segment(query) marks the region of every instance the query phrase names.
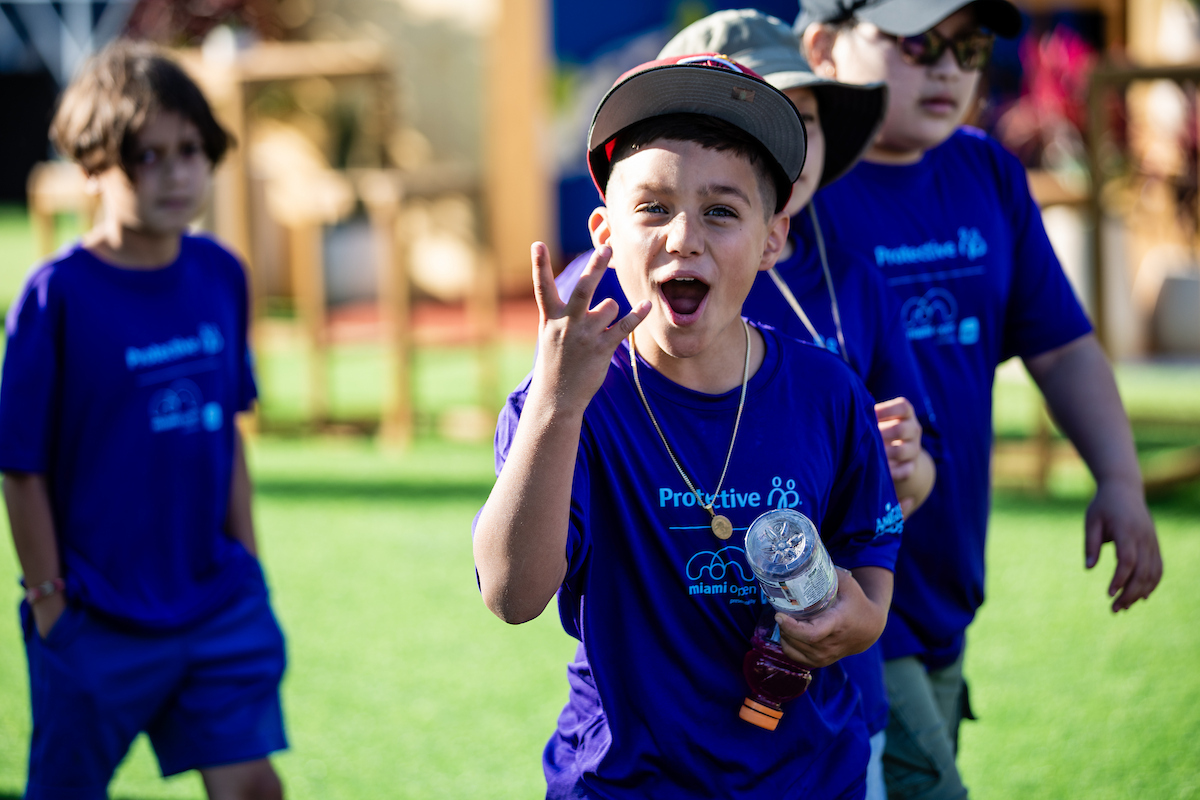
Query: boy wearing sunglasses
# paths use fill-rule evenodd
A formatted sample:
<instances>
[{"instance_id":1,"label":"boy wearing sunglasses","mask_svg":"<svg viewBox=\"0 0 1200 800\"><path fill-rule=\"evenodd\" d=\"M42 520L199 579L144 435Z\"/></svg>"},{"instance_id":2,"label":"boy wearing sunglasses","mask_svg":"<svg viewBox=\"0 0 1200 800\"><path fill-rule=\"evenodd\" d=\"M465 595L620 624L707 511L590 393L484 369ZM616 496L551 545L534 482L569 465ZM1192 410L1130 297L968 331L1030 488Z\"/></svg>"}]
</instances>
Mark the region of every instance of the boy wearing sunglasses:
<instances>
[{"instance_id":1,"label":"boy wearing sunglasses","mask_svg":"<svg viewBox=\"0 0 1200 800\"><path fill-rule=\"evenodd\" d=\"M938 482L923 508L908 521L897 567L895 596L882 642L891 713L884 764L890 798L959 798L967 796L954 763L959 720L970 712L962 672L966 628L983 600L985 535L988 514L992 386L996 365L1013 356L1021 356L1057 420L1091 470L1098 486L1085 523L1086 567L1095 566L1102 542L1114 541L1118 563L1109 591L1116 612L1149 595L1160 579L1162 566L1153 524L1146 507L1132 437L1110 367L1052 251L1020 163L980 131L958 127L968 111L996 35L1014 37L1020 30L1020 14L1007 0L805 0L795 27L816 73L852 83L887 82L890 105L879 134L862 163L815 198L829 240L871 257L903 304L907 332L938 413L944 444Z\"/></svg>"}]
</instances>

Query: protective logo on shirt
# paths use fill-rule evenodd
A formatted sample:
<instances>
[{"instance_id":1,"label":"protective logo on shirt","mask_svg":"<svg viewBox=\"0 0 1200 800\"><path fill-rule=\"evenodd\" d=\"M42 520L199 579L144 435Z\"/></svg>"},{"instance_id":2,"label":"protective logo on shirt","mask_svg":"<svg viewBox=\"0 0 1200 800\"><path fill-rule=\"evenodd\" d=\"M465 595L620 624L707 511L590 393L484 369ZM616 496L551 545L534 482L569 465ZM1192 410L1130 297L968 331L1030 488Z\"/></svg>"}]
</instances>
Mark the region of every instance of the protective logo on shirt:
<instances>
[{"instance_id":1,"label":"protective logo on shirt","mask_svg":"<svg viewBox=\"0 0 1200 800\"><path fill-rule=\"evenodd\" d=\"M973 316L958 319L958 304L953 294L944 288L936 287L919 296L910 298L902 305L901 316L905 323L907 337L911 342L930 341L936 344L974 345L979 341L980 327L978 318Z\"/></svg>"},{"instance_id":2,"label":"protective logo on shirt","mask_svg":"<svg viewBox=\"0 0 1200 800\"><path fill-rule=\"evenodd\" d=\"M876 519L875 532L875 538L885 535L897 535L902 532L904 519L900 505L888 503L885 506L885 515Z\"/></svg>"},{"instance_id":3,"label":"protective logo on shirt","mask_svg":"<svg viewBox=\"0 0 1200 800\"><path fill-rule=\"evenodd\" d=\"M731 604L753 605L763 601L761 587L747 565L744 548L728 545L715 550L707 549L698 551L689 558L685 568L685 576L689 595L695 597L723 597ZM771 509L800 508L803 504L795 479L774 476L765 492L761 491L742 492L733 487L712 495L705 495L706 502L712 502L714 513L727 513L740 508L756 509L754 516ZM670 487L660 487L658 491L659 508L697 507L699 503L695 493L688 491L677 491ZM713 541L708 521L698 519L698 525L670 526L671 531L702 531L706 533L706 541ZM744 533L746 527L735 527L735 531Z\"/></svg>"},{"instance_id":4,"label":"protective logo on shirt","mask_svg":"<svg viewBox=\"0 0 1200 800\"><path fill-rule=\"evenodd\" d=\"M679 491L671 487L658 487L659 508L701 507L705 504L711 504L715 513L740 508L758 508L767 509L797 508L803 504L796 486L796 481L775 476L771 482L771 489L764 495L759 491L741 492L733 487L722 489L718 494L703 494L705 503L701 504L696 494L690 490ZM678 529L691 529L698 526L686 526ZM707 529L707 525L699 526Z\"/></svg>"},{"instance_id":5,"label":"protective logo on shirt","mask_svg":"<svg viewBox=\"0 0 1200 800\"><path fill-rule=\"evenodd\" d=\"M976 228L959 227L957 233L957 240L948 240L940 242L932 240L919 245L900 245L894 248L878 246L873 249L877 266L903 266L928 263L951 259L964 258L973 261L987 254L988 246L980 231Z\"/></svg>"},{"instance_id":6,"label":"protective logo on shirt","mask_svg":"<svg viewBox=\"0 0 1200 800\"><path fill-rule=\"evenodd\" d=\"M224 350L224 339L217 325L210 323L199 323L196 334L191 336L178 336L164 342L154 343L141 347L127 347L125 351L125 361L127 369L134 370L160 366L200 355L212 356Z\"/></svg>"},{"instance_id":7,"label":"protective logo on shirt","mask_svg":"<svg viewBox=\"0 0 1200 800\"><path fill-rule=\"evenodd\" d=\"M224 421L223 407L217 402L205 403L199 388L194 382L182 378L153 394L149 408L149 426L153 433L172 431L191 433L201 430L213 432L222 428Z\"/></svg>"}]
</instances>

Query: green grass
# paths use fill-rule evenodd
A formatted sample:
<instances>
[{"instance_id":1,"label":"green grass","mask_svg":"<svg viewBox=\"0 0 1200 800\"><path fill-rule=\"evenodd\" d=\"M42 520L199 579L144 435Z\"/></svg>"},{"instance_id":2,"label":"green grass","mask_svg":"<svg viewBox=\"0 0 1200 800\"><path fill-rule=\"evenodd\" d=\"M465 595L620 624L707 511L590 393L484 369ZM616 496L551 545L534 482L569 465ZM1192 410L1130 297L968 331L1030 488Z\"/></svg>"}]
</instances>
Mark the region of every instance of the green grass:
<instances>
[{"instance_id":1,"label":"green grass","mask_svg":"<svg viewBox=\"0 0 1200 800\"><path fill-rule=\"evenodd\" d=\"M528 346L511 345L498 348L496 355L500 379L495 396L486 397L482 394L479 353L472 348L459 346L419 349L414 356L413 402L418 413L418 423L423 431L432 428L438 411L482 405L496 410L507 394L531 367L534 349L531 342ZM388 363L383 350L373 343L340 345L332 349L328 371L331 414L335 419L372 419L377 417L387 398ZM310 405L308 394L309 357L301 346L284 342L260 351L257 373L264 417L268 423L290 424L306 419Z\"/></svg>"},{"instance_id":2,"label":"green grass","mask_svg":"<svg viewBox=\"0 0 1200 800\"><path fill-rule=\"evenodd\" d=\"M25 208L21 206L0 204L0 311L6 310L11 304L20 289L26 274L38 259L38 253ZM56 222L57 242L61 244L79 235L80 229L79 219L72 215L65 215Z\"/></svg>"},{"instance_id":3,"label":"green grass","mask_svg":"<svg viewBox=\"0 0 1200 800\"><path fill-rule=\"evenodd\" d=\"M283 693L292 748L276 760L292 798L526 798L541 792L540 751L566 695L564 668L573 648L551 611L527 626L507 627L485 611L475 589L469 545L470 519L491 487L490 448L423 440L403 455L362 440L286 440L263 438L249 452L256 481L256 513L276 610L288 635L290 664ZM1081 500L1034 501L1010 494L997 498L989 552L989 599L970 633L967 672L980 721L964 726L961 761L972 795L979 798L1200 798L1200 669L1200 630L1195 621L1200 593L1191 577L1200 571L1200 493L1192 490L1155 506L1168 574L1154 598L1117 617L1109 613L1105 589L1113 567L1110 553L1092 573L1082 570ZM9 689L0 694L0 795L20 792L28 727L24 666L14 614L0 615L0 682ZM114 798L200 798L203 792L195 775L161 782L147 747L140 743L114 784ZM0 574L17 575L10 548L2 548Z\"/></svg>"},{"instance_id":4,"label":"green grass","mask_svg":"<svg viewBox=\"0 0 1200 800\"><path fill-rule=\"evenodd\" d=\"M1200 361L1178 361L1174 362L1133 362L1116 364L1115 373L1123 402L1133 422L1140 444L1151 444L1166 437L1185 443L1200 441ZM994 394L994 425L997 437L1016 438L1032 435L1043 406L1041 397L1028 373L1014 361L1001 368L996 380Z\"/></svg>"},{"instance_id":5,"label":"green grass","mask_svg":"<svg viewBox=\"0 0 1200 800\"><path fill-rule=\"evenodd\" d=\"M532 624L511 628L487 613L476 591L470 548L470 521L492 485L490 447L424 441L403 455L379 449L365 440L263 441L253 444L249 456L256 479L256 515L276 611L288 637L290 664L283 690L292 749L276 760L292 798L361 798L532 797L541 790L540 751L566 696L565 666L574 648L550 612ZM28 732L27 688L15 614L0 614L0 679L7 690L0 694L0 795L20 793ZM145 743L140 742L113 785L114 798L202 797L195 775L162 782ZM9 546L0 555L0 575L18 575Z\"/></svg>"},{"instance_id":6,"label":"green grass","mask_svg":"<svg viewBox=\"0 0 1200 800\"><path fill-rule=\"evenodd\" d=\"M1093 572L1082 568L1082 501L1035 501L1023 496L1001 495L994 506L988 549L988 600L969 632L966 670L978 722L964 724L960 764L975 798L1200 798L1200 670L1200 628L1196 624L1200 593L1192 576L1200 566L1200 539L1197 535L1200 491L1190 490L1153 506L1166 565L1164 580L1152 598L1117 616L1108 609L1107 587L1115 565L1111 545Z\"/></svg>"}]
</instances>

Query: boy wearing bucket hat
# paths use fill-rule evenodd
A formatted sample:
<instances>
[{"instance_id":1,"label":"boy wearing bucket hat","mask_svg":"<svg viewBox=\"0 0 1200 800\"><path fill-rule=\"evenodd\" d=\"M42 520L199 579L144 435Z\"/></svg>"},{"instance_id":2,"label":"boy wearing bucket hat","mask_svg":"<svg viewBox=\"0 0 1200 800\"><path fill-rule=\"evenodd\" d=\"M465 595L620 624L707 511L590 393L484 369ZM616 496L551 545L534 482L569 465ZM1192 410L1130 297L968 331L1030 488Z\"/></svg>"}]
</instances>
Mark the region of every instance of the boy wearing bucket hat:
<instances>
[{"instance_id":1,"label":"boy wearing bucket hat","mask_svg":"<svg viewBox=\"0 0 1200 800\"><path fill-rule=\"evenodd\" d=\"M938 485L905 532L892 611L882 640L891 710L885 765L890 797L955 798L967 796L954 765L959 720L970 713L961 669L966 629L983 600L985 535L988 516L992 386L995 367L1011 356L1021 356L1056 418L1090 468L1098 486L1085 523L1085 567L1094 567L1103 541L1114 541L1118 563L1109 591L1115 612L1127 608L1156 588L1162 568L1154 527L1146 507L1131 433L1109 366L1051 248L1019 162L980 131L958 127L967 112L996 35L1013 38L1020 30L1019 13L1007 0L805 0L795 27L818 74L855 83L888 82L890 110L866 159L835 185L821 191L815 200L831 240L871 257L903 304L907 332L938 411L944 446Z\"/></svg>"},{"instance_id":2,"label":"boy wearing bucket hat","mask_svg":"<svg viewBox=\"0 0 1200 800\"><path fill-rule=\"evenodd\" d=\"M839 358L743 320L740 308L758 272L772 266L787 235L786 199L804 161L804 131L797 112L783 95L737 63L708 54L650 62L622 76L597 109L589 137L589 166L606 203L589 220L596 251L566 302L557 295L544 245L534 245L534 283L542 318L535 370L510 397L497 426L498 481L475 523L474 552L481 591L488 606L507 622L519 623L537 616L557 593L563 627L582 642L569 674L570 696L543 756L549 797L861 797L869 744L856 692L847 685L839 659L870 647L886 619L899 516L868 394ZM812 622L779 619L783 651L795 662L817 668L808 692L788 703L775 731L738 720L746 688L741 667L759 611L759 589L742 558L745 530L758 515L772 508L795 508L816 521L839 571L838 602ZM619 319L613 301L590 308L593 289L610 261L634 309Z\"/></svg>"}]
</instances>

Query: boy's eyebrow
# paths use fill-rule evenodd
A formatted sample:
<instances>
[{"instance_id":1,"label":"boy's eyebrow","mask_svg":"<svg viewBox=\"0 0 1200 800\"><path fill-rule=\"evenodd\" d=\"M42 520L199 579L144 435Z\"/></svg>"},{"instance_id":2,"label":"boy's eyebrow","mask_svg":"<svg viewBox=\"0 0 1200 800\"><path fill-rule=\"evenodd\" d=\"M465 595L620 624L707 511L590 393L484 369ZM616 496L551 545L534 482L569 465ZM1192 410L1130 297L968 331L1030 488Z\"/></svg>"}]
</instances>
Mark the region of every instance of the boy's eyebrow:
<instances>
[{"instance_id":1,"label":"boy's eyebrow","mask_svg":"<svg viewBox=\"0 0 1200 800\"><path fill-rule=\"evenodd\" d=\"M706 196L717 195L726 195L731 194L737 196L748 205L753 205L750 196L739 187L721 184L708 184L702 187L701 193Z\"/></svg>"},{"instance_id":2,"label":"boy's eyebrow","mask_svg":"<svg viewBox=\"0 0 1200 800\"><path fill-rule=\"evenodd\" d=\"M750 196L739 187L723 184L714 183L701 186L699 193L703 196L710 196L733 195L739 198L748 205L753 205ZM675 193L674 189L666 185L647 182L637 184L634 191L642 191L665 196L673 196Z\"/></svg>"}]
</instances>

